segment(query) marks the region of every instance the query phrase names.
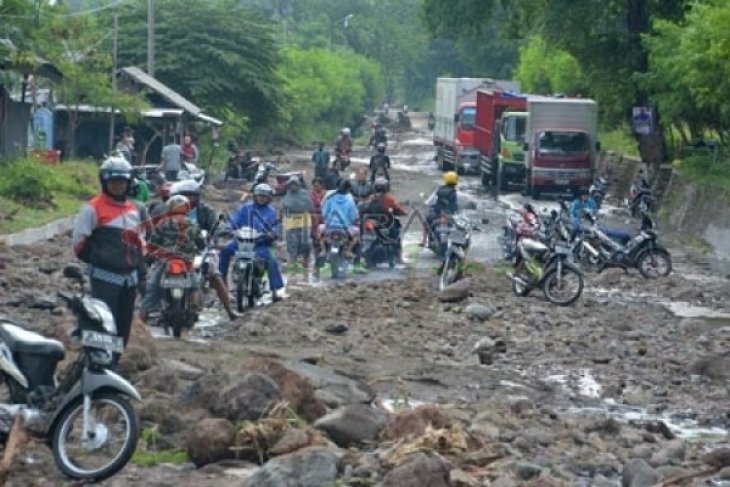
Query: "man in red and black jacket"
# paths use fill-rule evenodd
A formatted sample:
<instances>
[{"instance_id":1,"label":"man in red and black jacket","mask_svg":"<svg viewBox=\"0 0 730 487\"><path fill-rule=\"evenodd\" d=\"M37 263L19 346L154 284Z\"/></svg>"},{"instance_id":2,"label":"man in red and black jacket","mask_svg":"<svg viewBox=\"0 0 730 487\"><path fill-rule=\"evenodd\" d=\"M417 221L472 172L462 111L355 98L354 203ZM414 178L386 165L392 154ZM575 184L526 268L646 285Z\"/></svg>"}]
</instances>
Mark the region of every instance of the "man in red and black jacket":
<instances>
[{"instance_id":1,"label":"man in red and black jacket","mask_svg":"<svg viewBox=\"0 0 730 487\"><path fill-rule=\"evenodd\" d=\"M127 197L132 175L132 167L123 157L109 157L102 165L99 174L102 192L85 203L75 221L73 232L73 251L79 259L89 264L92 296L103 301L108 305L115 320L118 335L122 337L126 346L130 334L137 288L144 282L143 271L144 267L143 260L144 245L142 217L138 208L132 200ZM115 355L115 364L119 357Z\"/></svg>"}]
</instances>

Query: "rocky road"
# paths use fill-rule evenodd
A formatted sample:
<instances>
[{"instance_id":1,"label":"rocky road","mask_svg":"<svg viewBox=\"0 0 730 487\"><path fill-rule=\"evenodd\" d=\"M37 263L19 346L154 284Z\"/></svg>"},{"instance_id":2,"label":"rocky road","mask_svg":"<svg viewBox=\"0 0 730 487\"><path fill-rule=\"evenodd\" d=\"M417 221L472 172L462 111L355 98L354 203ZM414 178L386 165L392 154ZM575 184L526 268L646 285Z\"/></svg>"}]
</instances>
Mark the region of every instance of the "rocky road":
<instances>
[{"instance_id":1,"label":"rocky road","mask_svg":"<svg viewBox=\"0 0 730 487\"><path fill-rule=\"evenodd\" d=\"M647 282L636 272L609 271L588 277L584 296L572 308L551 307L539 294L520 299L512 295L496 239L508 207L521 204L520 195L505 195L496 201L479 188L477 178L463 177L461 186L465 211L476 218L489 220L475 236L468 277L453 287L438 293L432 280L433 256L416 246L421 228L412 227L406 238L409 269L385 269L339 282L311 283L290 279L285 301L260 308L231 323L212 308L187 340L156 339L138 325L125 361L125 369L143 393L144 402L137 406L146 430L135 461L103 485L185 485L306 486L335 485L437 486L512 485L650 486L700 472L700 476L675 485L728 485L728 380L730 376L730 311L727 299L730 282L707 261L678 246L671 247L675 270L668 278ZM0 248L0 311L46 334L63 337L70 320L52 294L64 285L59 277L63 264L71 258L67 235L31 248ZM396 163L394 193L416 210L438 180L427 132L419 127L390 144ZM7 485L73 485L61 478L46 447L32 443L23 448ZM207 198L230 210L241 195L236 188L208 188ZM308 152L291 152L292 168L307 166ZM627 224L627 216L618 208L606 217Z\"/></svg>"}]
</instances>

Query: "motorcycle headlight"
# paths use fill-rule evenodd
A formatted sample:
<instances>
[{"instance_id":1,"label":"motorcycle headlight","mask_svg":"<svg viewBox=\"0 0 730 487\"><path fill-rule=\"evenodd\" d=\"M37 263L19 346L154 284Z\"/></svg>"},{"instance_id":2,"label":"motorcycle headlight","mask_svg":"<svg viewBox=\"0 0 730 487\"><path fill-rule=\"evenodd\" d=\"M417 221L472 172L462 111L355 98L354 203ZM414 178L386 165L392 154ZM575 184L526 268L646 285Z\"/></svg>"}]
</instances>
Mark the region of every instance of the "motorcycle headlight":
<instances>
[{"instance_id":1,"label":"motorcycle headlight","mask_svg":"<svg viewBox=\"0 0 730 487\"><path fill-rule=\"evenodd\" d=\"M103 365L107 365L111 363L114 355L110 352L103 350L88 350L87 354L91 361L97 364Z\"/></svg>"},{"instance_id":2,"label":"motorcycle headlight","mask_svg":"<svg viewBox=\"0 0 730 487\"><path fill-rule=\"evenodd\" d=\"M171 290L171 296L175 299L181 299L183 296L183 289L179 288L175 288Z\"/></svg>"}]
</instances>

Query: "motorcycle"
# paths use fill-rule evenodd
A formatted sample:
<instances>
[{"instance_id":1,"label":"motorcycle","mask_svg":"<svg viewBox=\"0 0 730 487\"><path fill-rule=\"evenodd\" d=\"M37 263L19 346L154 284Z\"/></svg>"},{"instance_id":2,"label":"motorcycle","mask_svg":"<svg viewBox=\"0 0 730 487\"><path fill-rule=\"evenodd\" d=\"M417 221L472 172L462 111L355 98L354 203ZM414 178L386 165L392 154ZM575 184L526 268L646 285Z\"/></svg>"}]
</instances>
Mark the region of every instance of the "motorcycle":
<instances>
[{"instance_id":1,"label":"motorcycle","mask_svg":"<svg viewBox=\"0 0 730 487\"><path fill-rule=\"evenodd\" d=\"M400 222L394 218L393 228L383 228L378 226L376 222L369 220L365 222L360 243L360 254L364 258L367 268L373 268L382 263L387 263L391 269L395 267L400 245Z\"/></svg>"},{"instance_id":2,"label":"motorcycle","mask_svg":"<svg viewBox=\"0 0 730 487\"><path fill-rule=\"evenodd\" d=\"M671 255L667 249L658 242L658 237L654 223L649 214L642 214L642 225L639 233L633 236L627 232L604 227L598 224L595 216L589 214L584 217L591 223L583 229L579 238L580 244L575 247L576 252L575 257L582 267L600 272L608 268L637 268L644 278L650 279L664 277L670 274L672 269Z\"/></svg>"},{"instance_id":3,"label":"motorcycle","mask_svg":"<svg viewBox=\"0 0 730 487\"><path fill-rule=\"evenodd\" d=\"M200 281L192 265L181 259L173 258L159 263L165 267L160 283L163 295L161 305L161 311L158 322L162 325L165 334L169 335L171 329L174 338L180 338L184 329L192 329L198 318L198 312L200 308Z\"/></svg>"},{"instance_id":4,"label":"motorcycle","mask_svg":"<svg viewBox=\"0 0 730 487\"><path fill-rule=\"evenodd\" d=\"M199 184L203 184L205 177L205 171L199 168L192 163L182 162L182 167L178 174L178 180L181 181L191 179L195 181Z\"/></svg>"},{"instance_id":5,"label":"motorcycle","mask_svg":"<svg viewBox=\"0 0 730 487\"><path fill-rule=\"evenodd\" d=\"M533 289L541 287L545 298L552 303L563 306L571 305L581 296L584 285L584 280L581 270L571 262L571 247L567 243L556 241L546 244L532 238L522 237L517 244L518 256L514 274L512 276L512 290L515 295L522 297L527 296Z\"/></svg>"},{"instance_id":6,"label":"motorcycle","mask_svg":"<svg viewBox=\"0 0 730 487\"><path fill-rule=\"evenodd\" d=\"M653 210L654 202L654 198L650 184L644 178L638 178L633 184L630 190L629 206L632 217L637 217Z\"/></svg>"},{"instance_id":7,"label":"motorcycle","mask_svg":"<svg viewBox=\"0 0 730 487\"><path fill-rule=\"evenodd\" d=\"M242 313L246 307L250 309L255 307L263 295L265 268L262 261L256 258L255 245L260 236L256 230L250 227L242 227L234 232L234 237L238 243L238 247L234 255L233 274L233 280L235 284L235 291L237 310Z\"/></svg>"},{"instance_id":8,"label":"motorcycle","mask_svg":"<svg viewBox=\"0 0 730 487\"><path fill-rule=\"evenodd\" d=\"M440 270L439 289L443 289L449 285L457 281L462 277L464 265L471 241L471 234L473 230L477 230L476 226L467 219L461 216L455 216L451 218L452 222L452 229L449 233L445 242L446 246L443 257L443 262Z\"/></svg>"},{"instance_id":9,"label":"motorcycle","mask_svg":"<svg viewBox=\"0 0 730 487\"><path fill-rule=\"evenodd\" d=\"M344 253L349 241L349 236L345 230L331 229L325 231L324 239L326 246L326 253L327 259L330 265L332 279L336 279L344 277L347 269L348 259L345 258Z\"/></svg>"},{"instance_id":10,"label":"motorcycle","mask_svg":"<svg viewBox=\"0 0 730 487\"><path fill-rule=\"evenodd\" d=\"M277 170L277 166L271 162L259 162L256 167L256 172L253 178L254 186L262 183L269 184L269 176L271 172L275 172Z\"/></svg>"},{"instance_id":11,"label":"motorcycle","mask_svg":"<svg viewBox=\"0 0 730 487\"><path fill-rule=\"evenodd\" d=\"M52 450L55 463L64 474L73 479L84 481L98 481L112 476L126 465L134 453L140 432L139 419L128 399L141 401L141 395L128 381L109 369L113 361L113 354L124 352L123 338L116 335L117 330L111 312L105 303L84 294L84 279L79 266L67 266L64 270L64 277L80 282L82 295L74 296L59 292L59 296L77 318L77 325L71 336L79 339L81 349L77 359L68 366L57 381L54 377L57 365L65 356L65 348L61 342L46 338L9 319L0 319L0 374L9 391L7 403L0 404L0 432L8 434L16 418L22 418L24 428L32 434L46 439Z\"/></svg>"}]
</instances>

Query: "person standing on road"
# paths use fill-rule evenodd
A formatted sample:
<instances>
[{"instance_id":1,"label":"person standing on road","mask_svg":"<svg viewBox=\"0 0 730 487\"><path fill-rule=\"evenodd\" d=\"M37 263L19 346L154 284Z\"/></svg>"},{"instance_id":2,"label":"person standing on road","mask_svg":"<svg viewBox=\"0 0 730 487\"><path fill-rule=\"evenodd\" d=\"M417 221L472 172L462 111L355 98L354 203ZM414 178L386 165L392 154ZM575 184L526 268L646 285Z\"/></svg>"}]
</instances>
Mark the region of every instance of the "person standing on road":
<instances>
[{"instance_id":1,"label":"person standing on road","mask_svg":"<svg viewBox=\"0 0 730 487\"><path fill-rule=\"evenodd\" d=\"M183 144L181 148L182 155L185 162L197 165L199 161L199 150L197 146L193 141L191 135L185 135L183 140Z\"/></svg>"},{"instance_id":2,"label":"person standing on road","mask_svg":"<svg viewBox=\"0 0 730 487\"><path fill-rule=\"evenodd\" d=\"M161 157L160 171L163 171L166 181L176 181L178 178L178 174L181 168L182 147L177 143L177 138L173 138L170 143L162 148Z\"/></svg>"},{"instance_id":3,"label":"person standing on road","mask_svg":"<svg viewBox=\"0 0 730 487\"><path fill-rule=\"evenodd\" d=\"M312 160L314 163L314 171L315 177L322 178L324 177L327 171L329 164L330 156L329 152L325 150L324 143L320 142L318 145L318 149L312 154Z\"/></svg>"},{"instance_id":4,"label":"person standing on road","mask_svg":"<svg viewBox=\"0 0 730 487\"><path fill-rule=\"evenodd\" d=\"M118 335L122 337L126 346L130 334L137 288L142 281L139 276L144 252L143 221L137 205L127 197L132 177L132 167L123 157L115 156L105 160L100 169L99 176L102 192L83 205L74 225L72 238L74 255L90 266L91 296L107 303L114 318ZM114 354L113 364L118 363L119 354Z\"/></svg>"},{"instance_id":5,"label":"person standing on road","mask_svg":"<svg viewBox=\"0 0 730 487\"><path fill-rule=\"evenodd\" d=\"M285 238L289 259L290 266L296 266L299 258L301 257L304 277L308 277L311 249L311 217L314 210L314 206L310 195L302 188L299 178L293 177L287 182L287 192L282 201L282 207Z\"/></svg>"}]
</instances>

